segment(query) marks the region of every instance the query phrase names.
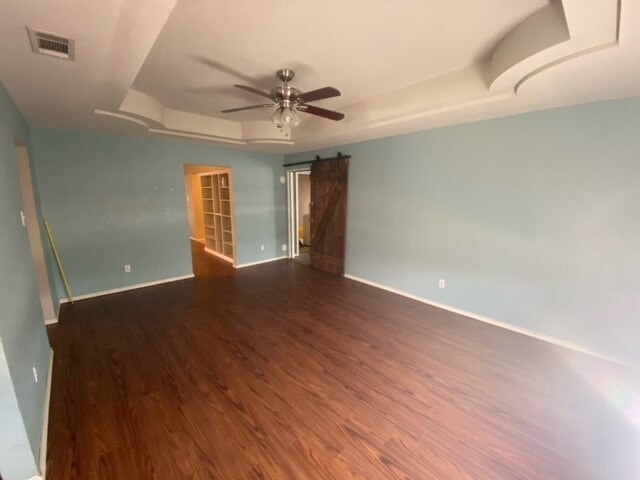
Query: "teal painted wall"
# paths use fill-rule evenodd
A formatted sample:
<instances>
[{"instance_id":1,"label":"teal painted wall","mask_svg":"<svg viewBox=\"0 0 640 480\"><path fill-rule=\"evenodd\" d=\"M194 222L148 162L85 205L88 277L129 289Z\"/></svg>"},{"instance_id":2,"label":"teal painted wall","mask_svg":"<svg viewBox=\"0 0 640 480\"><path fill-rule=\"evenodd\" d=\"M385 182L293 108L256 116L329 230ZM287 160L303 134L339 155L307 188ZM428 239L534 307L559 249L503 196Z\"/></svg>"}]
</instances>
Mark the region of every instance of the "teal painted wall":
<instances>
[{"instance_id":1,"label":"teal painted wall","mask_svg":"<svg viewBox=\"0 0 640 480\"><path fill-rule=\"evenodd\" d=\"M12 381L1 340L0 341L0 473L5 480L24 480L30 478L36 474L37 467L30 445L17 401Z\"/></svg>"},{"instance_id":2,"label":"teal painted wall","mask_svg":"<svg viewBox=\"0 0 640 480\"><path fill-rule=\"evenodd\" d=\"M36 178L44 217L51 225L73 293L81 295L174 277L192 273L183 167L185 163L230 166L233 173L238 265L284 255L280 246L286 243L286 186L279 183L279 177L283 174L282 155L250 152L173 140L34 128L32 138ZM58 298L66 297L60 276L55 274L55 287ZM124 273L124 264L131 264L132 273Z\"/></svg>"},{"instance_id":3,"label":"teal painted wall","mask_svg":"<svg viewBox=\"0 0 640 480\"><path fill-rule=\"evenodd\" d=\"M0 469L5 480L29 478L37 473L43 410L50 350L37 288L35 273L29 245L27 230L22 225L19 212L23 210L15 145L16 139L28 147L30 141L29 128L0 82L0 340L2 344L0 355ZM41 380L36 384L32 371L34 364L38 370Z\"/></svg>"},{"instance_id":4,"label":"teal painted wall","mask_svg":"<svg viewBox=\"0 0 640 480\"><path fill-rule=\"evenodd\" d=\"M341 146L325 150L287 156L287 163L340 152L350 155L346 273L395 288L431 300L541 333L631 362L640 363L640 119L640 99L629 99L544 111ZM446 279L446 289L438 289L438 279Z\"/></svg>"}]
</instances>

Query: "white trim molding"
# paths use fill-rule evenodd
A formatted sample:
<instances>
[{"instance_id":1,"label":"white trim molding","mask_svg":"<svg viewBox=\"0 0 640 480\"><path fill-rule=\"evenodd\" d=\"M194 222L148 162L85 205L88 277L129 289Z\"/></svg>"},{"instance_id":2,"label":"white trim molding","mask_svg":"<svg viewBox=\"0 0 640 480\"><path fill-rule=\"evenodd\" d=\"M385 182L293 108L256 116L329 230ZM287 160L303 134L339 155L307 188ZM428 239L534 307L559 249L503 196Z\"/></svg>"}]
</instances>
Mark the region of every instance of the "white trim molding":
<instances>
[{"instance_id":1,"label":"white trim molding","mask_svg":"<svg viewBox=\"0 0 640 480\"><path fill-rule=\"evenodd\" d=\"M399 295L445 310L476 320L502 328L571 350L632 368L640 368L640 365L631 363L587 348L577 344L563 340L511 324L480 315L421 297L409 293L383 284L367 280L363 278L348 274L344 274L345 278L352 280Z\"/></svg>"},{"instance_id":2,"label":"white trim molding","mask_svg":"<svg viewBox=\"0 0 640 480\"><path fill-rule=\"evenodd\" d=\"M278 256L280 257L276 257L264 260L253 262L243 264L235 266L236 269L238 269L252 266L261 264L268 263L288 258L287 256Z\"/></svg>"},{"instance_id":3,"label":"white trim molding","mask_svg":"<svg viewBox=\"0 0 640 480\"><path fill-rule=\"evenodd\" d=\"M56 317L52 317L54 318L47 319L44 321L45 325L50 325L58 323L58 318Z\"/></svg>"},{"instance_id":4,"label":"white trim molding","mask_svg":"<svg viewBox=\"0 0 640 480\"><path fill-rule=\"evenodd\" d=\"M262 143L292 145L290 127L275 128L272 122L268 120L241 122L166 108L159 100L137 90L129 89L118 111L109 111L95 108L94 113L131 122L144 128L151 133L197 139L230 144L242 145Z\"/></svg>"},{"instance_id":5,"label":"white trim molding","mask_svg":"<svg viewBox=\"0 0 640 480\"><path fill-rule=\"evenodd\" d=\"M191 273L186 275L168 278L155 281L132 285L124 287L108 290L75 296L74 297L74 301L87 299L96 297L138 289L171 282L193 278L195 274ZM71 302L67 297L60 299L59 304Z\"/></svg>"}]
</instances>

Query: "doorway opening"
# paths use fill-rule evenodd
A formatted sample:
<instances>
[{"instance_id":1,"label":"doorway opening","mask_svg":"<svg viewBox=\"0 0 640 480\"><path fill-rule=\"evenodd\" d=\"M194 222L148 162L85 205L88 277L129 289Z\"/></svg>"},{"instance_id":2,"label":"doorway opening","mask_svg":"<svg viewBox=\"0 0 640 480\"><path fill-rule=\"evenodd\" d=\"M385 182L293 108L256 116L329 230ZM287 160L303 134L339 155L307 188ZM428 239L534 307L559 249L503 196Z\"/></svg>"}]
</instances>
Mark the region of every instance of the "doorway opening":
<instances>
[{"instance_id":1,"label":"doorway opening","mask_svg":"<svg viewBox=\"0 0 640 480\"><path fill-rule=\"evenodd\" d=\"M22 194L24 211L21 212L23 224L27 229L31 254L33 260L43 316L45 324L57 323L57 315L54 307L49 278L44 254L40 224L33 185L33 178L28 148L16 140L15 145L17 157L20 185Z\"/></svg>"},{"instance_id":2,"label":"doorway opening","mask_svg":"<svg viewBox=\"0 0 640 480\"><path fill-rule=\"evenodd\" d=\"M345 269L348 186L348 167L350 156L343 156L339 152L337 157L313 160L309 162L310 168L288 171L288 213L289 235L289 258L309 264L313 268L342 276Z\"/></svg>"},{"instance_id":3,"label":"doorway opening","mask_svg":"<svg viewBox=\"0 0 640 480\"><path fill-rule=\"evenodd\" d=\"M192 244L192 249L201 249L207 254L235 266L236 262L236 237L235 233L233 189L232 172L230 167L185 164L184 170L189 229L189 234Z\"/></svg>"},{"instance_id":4,"label":"doorway opening","mask_svg":"<svg viewBox=\"0 0 640 480\"><path fill-rule=\"evenodd\" d=\"M311 192L310 169L289 171L289 219L290 233L289 235L290 243L289 247L290 257L299 262L310 265L311 226L311 219L310 215L311 203Z\"/></svg>"}]
</instances>

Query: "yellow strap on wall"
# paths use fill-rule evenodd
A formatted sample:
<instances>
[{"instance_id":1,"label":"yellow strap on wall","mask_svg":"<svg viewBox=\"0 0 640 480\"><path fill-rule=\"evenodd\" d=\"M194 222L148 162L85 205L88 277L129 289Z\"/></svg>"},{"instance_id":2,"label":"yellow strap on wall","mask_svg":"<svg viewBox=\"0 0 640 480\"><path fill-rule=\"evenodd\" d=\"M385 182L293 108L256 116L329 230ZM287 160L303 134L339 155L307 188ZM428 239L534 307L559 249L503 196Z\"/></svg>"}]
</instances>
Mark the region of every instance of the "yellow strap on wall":
<instances>
[{"instance_id":1,"label":"yellow strap on wall","mask_svg":"<svg viewBox=\"0 0 640 480\"><path fill-rule=\"evenodd\" d=\"M61 274L65 288L67 292L69 299L72 305L74 302L73 297L60 259L57 250L55 243L54 238L47 220L44 220L45 227L51 244L55 259Z\"/></svg>"}]
</instances>

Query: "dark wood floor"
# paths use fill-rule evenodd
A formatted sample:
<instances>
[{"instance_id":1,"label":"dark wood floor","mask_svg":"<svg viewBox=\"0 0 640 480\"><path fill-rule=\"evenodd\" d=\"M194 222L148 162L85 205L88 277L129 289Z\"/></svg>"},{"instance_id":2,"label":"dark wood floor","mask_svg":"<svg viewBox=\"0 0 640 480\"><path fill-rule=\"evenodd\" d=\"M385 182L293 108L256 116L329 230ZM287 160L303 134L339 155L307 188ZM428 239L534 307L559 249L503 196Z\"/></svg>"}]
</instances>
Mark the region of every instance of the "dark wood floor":
<instances>
[{"instance_id":1,"label":"dark wood floor","mask_svg":"<svg viewBox=\"0 0 640 480\"><path fill-rule=\"evenodd\" d=\"M636 480L640 478L639 403L637 373L345 279L318 272L296 262L283 261L236 270L194 248L195 279L65 305L59 324L48 327L55 354L48 452L48 480L225 479L577 479Z\"/></svg>"}]
</instances>

